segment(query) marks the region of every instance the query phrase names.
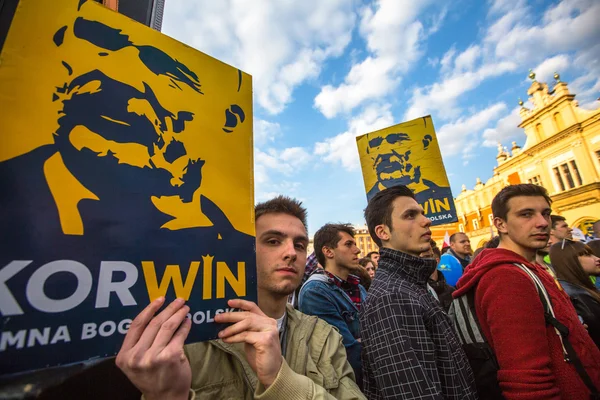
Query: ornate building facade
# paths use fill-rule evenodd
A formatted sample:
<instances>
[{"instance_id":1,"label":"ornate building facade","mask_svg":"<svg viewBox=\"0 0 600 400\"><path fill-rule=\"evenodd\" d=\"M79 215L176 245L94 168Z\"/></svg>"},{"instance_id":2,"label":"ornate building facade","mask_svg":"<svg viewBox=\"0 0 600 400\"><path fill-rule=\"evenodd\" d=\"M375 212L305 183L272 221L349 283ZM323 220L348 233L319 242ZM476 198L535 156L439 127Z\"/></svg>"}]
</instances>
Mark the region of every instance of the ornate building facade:
<instances>
[{"instance_id":1,"label":"ornate building facade","mask_svg":"<svg viewBox=\"0 0 600 400\"><path fill-rule=\"evenodd\" d=\"M510 150L498 144L497 164L490 179L484 183L478 178L474 189L469 189L463 184L462 192L454 199L460 222L437 226L432 229L436 241L441 246L445 232L450 234L461 231L469 236L474 249L483 245L493 235L493 217L491 211L491 201L502 188L511 184L532 183L546 187L553 201L553 214L564 216L571 227L577 227L585 233L590 232L592 223L600 218L600 108L590 111L579 108L574 94L570 93L567 83L560 81L559 75L555 74L555 81L551 90L546 83L537 82L533 72L529 75L533 82L527 92L533 108L529 109L520 101L521 127L527 138L522 148L513 142Z\"/></svg>"},{"instance_id":2,"label":"ornate building facade","mask_svg":"<svg viewBox=\"0 0 600 400\"><path fill-rule=\"evenodd\" d=\"M357 243L357 247L361 250L359 257L364 257L372 251L378 251L379 248L372 239L368 230L368 226L354 226L355 232L355 239Z\"/></svg>"}]
</instances>

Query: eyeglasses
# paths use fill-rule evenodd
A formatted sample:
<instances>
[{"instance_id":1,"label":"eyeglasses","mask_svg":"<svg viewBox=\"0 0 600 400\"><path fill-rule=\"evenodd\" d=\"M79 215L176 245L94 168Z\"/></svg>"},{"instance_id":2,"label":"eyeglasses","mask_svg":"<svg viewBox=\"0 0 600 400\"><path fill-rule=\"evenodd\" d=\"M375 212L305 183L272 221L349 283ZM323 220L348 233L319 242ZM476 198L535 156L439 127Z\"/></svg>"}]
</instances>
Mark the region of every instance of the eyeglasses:
<instances>
[{"instance_id":1,"label":"eyeglasses","mask_svg":"<svg viewBox=\"0 0 600 400\"><path fill-rule=\"evenodd\" d=\"M369 147L377 147L383 143L384 139L387 143L392 144L400 143L404 141L410 140L409 134L403 133L393 133L383 137L377 137L369 140Z\"/></svg>"}]
</instances>

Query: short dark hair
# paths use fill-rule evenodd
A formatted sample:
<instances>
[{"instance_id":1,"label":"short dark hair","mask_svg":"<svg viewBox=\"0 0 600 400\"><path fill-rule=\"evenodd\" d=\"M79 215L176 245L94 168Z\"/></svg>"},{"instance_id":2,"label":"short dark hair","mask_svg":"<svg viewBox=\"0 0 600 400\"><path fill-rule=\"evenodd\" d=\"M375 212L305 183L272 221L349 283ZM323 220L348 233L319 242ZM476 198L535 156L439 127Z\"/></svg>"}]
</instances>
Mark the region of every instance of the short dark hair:
<instances>
[{"instance_id":1,"label":"short dark hair","mask_svg":"<svg viewBox=\"0 0 600 400\"><path fill-rule=\"evenodd\" d=\"M355 232L351 224L340 223L336 224L328 223L321 227L314 235L314 244L315 254L320 264L324 267L326 266L326 258L322 250L324 246L332 248L336 248L340 238L339 232L345 232L354 238Z\"/></svg>"},{"instance_id":2,"label":"short dark hair","mask_svg":"<svg viewBox=\"0 0 600 400\"><path fill-rule=\"evenodd\" d=\"M391 229L393 229L392 224L393 201L398 197L408 197L415 199L414 193L406 186L402 185L398 185L383 190L379 192L372 197L364 211L364 215L372 240L380 247L382 247L382 243L375 233L375 227L382 224L387 226Z\"/></svg>"},{"instance_id":3,"label":"short dark hair","mask_svg":"<svg viewBox=\"0 0 600 400\"><path fill-rule=\"evenodd\" d=\"M263 215L271 213L283 213L298 218L307 230L307 212L306 208L302 206L302 202L287 196L280 195L267 201L256 204L255 209L255 221L259 219Z\"/></svg>"},{"instance_id":4,"label":"short dark hair","mask_svg":"<svg viewBox=\"0 0 600 400\"><path fill-rule=\"evenodd\" d=\"M552 215L550 216L551 220L551 228L553 229L555 228L557 223L562 221L566 221L566 218L562 216L556 215Z\"/></svg>"},{"instance_id":5,"label":"short dark hair","mask_svg":"<svg viewBox=\"0 0 600 400\"><path fill-rule=\"evenodd\" d=\"M586 243L596 257L600 257L600 239L594 239L596 240L592 240Z\"/></svg>"},{"instance_id":6,"label":"short dark hair","mask_svg":"<svg viewBox=\"0 0 600 400\"><path fill-rule=\"evenodd\" d=\"M505 187L496 195L492 201L492 212L494 217L500 218L506 221L508 213L508 202L511 198L520 196L537 197L543 197L551 206L552 201L544 187L533 184L518 184L516 185L510 185Z\"/></svg>"},{"instance_id":7,"label":"short dark hair","mask_svg":"<svg viewBox=\"0 0 600 400\"><path fill-rule=\"evenodd\" d=\"M377 251L372 251L368 253L365 256L365 258L367 258L371 259L371 256L374 254L379 254L379 252Z\"/></svg>"},{"instance_id":8,"label":"short dark hair","mask_svg":"<svg viewBox=\"0 0 600 400\"><path fill-rule=\"evenodd\" d=\"M496 248L499 246L500 240L500 236L495 236L487 242L484 247L485 248Z\"/></svg>"},{"instance_id":9,"label":"short dark hair","mask_svg":"<svg viewBox=\"0 0 600 400\"><path fill-rule=\"evenodd\" d=\"M440 249L436 246L432 246L432 251L437 258L440 259L441 257L441 253Z\"/></svg>"},{"instance_id":10,"label":"short dark hair","mask_svg":"<svg viewBox=\"0 0 600 400\"><path fill-rule=\"evenodd\" d=\"M459 235L464 235L468 237L465 232L457 232L453 234L449 237L450 243L454 243L456 241L456 237Z\"/></svg>"}]
</instances>

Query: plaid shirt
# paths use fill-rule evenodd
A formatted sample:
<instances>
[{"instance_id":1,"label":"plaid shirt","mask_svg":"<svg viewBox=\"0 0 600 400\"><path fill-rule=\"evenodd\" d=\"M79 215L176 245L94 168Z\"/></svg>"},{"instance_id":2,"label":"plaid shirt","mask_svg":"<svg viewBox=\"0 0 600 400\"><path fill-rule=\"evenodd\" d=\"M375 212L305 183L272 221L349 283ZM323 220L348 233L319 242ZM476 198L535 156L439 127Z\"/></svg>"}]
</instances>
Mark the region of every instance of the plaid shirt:
<instances>
[{"instance_id":1,"label":"plaid shirt","mask_svg":"<svg viewBox=\"0 0 600 400\"><path fill-rule=\"evenodd\" d=\"M361 333L363 348L362 355L364 392L367 398L374 400L385 399L447 399L466 400L477 399L474 377L464 352L448 317L439 304L427 291L426 284L429 276L436 266L434 260L415 257L395 250L381 248L379 266L367 298L360 313Z\"/></svg>"},{"instance_id":2,"label":"plaid shirt","mask_svg":"<svg viewBox=\"0 0 600 400\"><path fill-rule=\"evenodd\" d=\"M342 289L350 298L359 311L361 307L361 294L359 286L360 282L360 278L353 275L349 275L346 281L345 281L338 277L325 270L322 270L325 275L329 277L329 281Z\"/></svg>"},{"instance_id":3,"label":"plaid shirt","mask_svg":"<svg viewBox=\"0 0 600 400\"><path fill-rule=\"evenodd\" d=\"M307 258L304 275L303 278L302 283L306 282L306 281L313 273L317 272L323 269L319 267L318 261L316 257L316 254L313 252L312 254L307 257Z\"/></svg>"}]
</instances>

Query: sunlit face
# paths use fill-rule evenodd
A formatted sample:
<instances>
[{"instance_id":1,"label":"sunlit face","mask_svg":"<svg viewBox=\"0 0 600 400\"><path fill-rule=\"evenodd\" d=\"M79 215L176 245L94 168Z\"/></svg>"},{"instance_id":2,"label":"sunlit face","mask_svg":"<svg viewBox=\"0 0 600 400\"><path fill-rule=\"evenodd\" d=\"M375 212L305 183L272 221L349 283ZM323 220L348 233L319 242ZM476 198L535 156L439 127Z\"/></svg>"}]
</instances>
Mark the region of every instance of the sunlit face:
<instances>
[{"instance_id":1,"label":"sunlit face","mask_svg":"<svg viewBox=\"0 0 600 400\"><path fill-rule=\"evenodd\" d=\"M324 248L324 253L329 260L331 257L337 266L351 270L355 270L359 265L359 255L361 250L358 248L354 238L346 232L340 231L338 233L339 241L334 249Z\"/></svg>"},{"instance_id":2,"label":"sunlit face","mask_svg":"<svg viewBox=\"0 0 600 400\"><path fill-rule=\"evenodd\" d=\"M369 262L365 267L368 273L372 280L374 278L375 274L375 268L372 262Z\"/></svg>"},{"instance_id":3,"label":"sunlit face","mask_svg":"<svg viewBox=\"0 0 600 400\"><path fill-rule=\"evenodd\" d=\"M572 230L565 221L558 221L553 229L551 229L551 235L556 239L555 242L560 241L564 239L572 240Z\"/></svg>"},{"instance_id":4,"label":"sunlit face","mask_svg":"<svg viewBox=\"0 0 600 400\"><path fill-rule=\"evenodd\" d=\"M258 285L259 291L266 292L271 295L286 296L292 293L299 285L303 276L306 262L308 239L305 227L299 219L290 215L281 213L269 213L261 216L256 220L256 250Z\"/></svg>"},{"instance_id":5,"label":"sunlit face","mask_svg":"<svg viewBox=\"0 0 600 400\"><path fill-rule=\"evenodd\" d=\"M540 196L516 196L508 200L508 207L507 220L505 221L498 217L493 220L499 232L506 236L510 242L514 243L518 247L527 251L534 251L545 248L549 239L551 210L549 205L545 198Z\"/></svg>"},{"instance_id":6,"label":"sunlit face","mask_svg":"<svg viewBox=\"0 0 600 400\"><path fill-rule=\"evenodd\" d=\"M580 256L578 258L581 265L585 273L592 276L596 276L600 275L600 258L599 258L592 254Z\"/></svg>"},{"instance_id":7,"label":"sunlit face","mask_svg":"<svg viewBox=\"0 0 600 400\"><path fill-rule=\"evenodd\" d=\"M454 242L450 242L450 246L453 251L460 256L465 257L473 253L470 241L467 235L463 233L459 233L455 235Z\"/></svg>"},{"instance_id":8,"label":"sunlit face","mask_svg":"<svg viewBox=\"0 0 600 400\"><path fill-rule=\"evenodd\" d=\"M412 197L400 196L393 201L392 220L392 226L380 225L376 226L376 232L378 236L382 241L383 246L410 254L418 257L421 253L430 249L431 230L430 232L431 221L425 216L423 208Z\"/></svg>"}]
</instances>

